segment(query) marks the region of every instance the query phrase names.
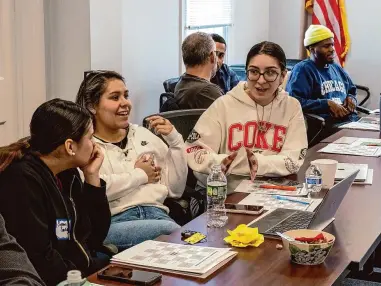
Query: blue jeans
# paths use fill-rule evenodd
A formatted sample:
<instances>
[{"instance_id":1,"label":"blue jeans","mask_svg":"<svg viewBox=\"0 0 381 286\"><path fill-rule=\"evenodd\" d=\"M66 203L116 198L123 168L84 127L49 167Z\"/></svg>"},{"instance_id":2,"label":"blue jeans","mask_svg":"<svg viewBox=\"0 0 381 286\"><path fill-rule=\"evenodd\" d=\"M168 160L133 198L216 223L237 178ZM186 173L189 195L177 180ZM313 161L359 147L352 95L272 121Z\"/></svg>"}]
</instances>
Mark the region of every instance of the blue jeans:
<instances>
[{"instance_id":1,"label":"blue jeans","mask_svg":"<svg viewBox=\"0 0 381 286\"><path fill-rule=\"evenodd\" d=\"M111 219L111 224L105 243L110 243L116 245L120 251L121 251L144 241L154 239L163 234L167 235L181 227L173 221L163 209L152 206L137 206L128 209L120 214L114 215Z\"/></svg>"}]
</instances>

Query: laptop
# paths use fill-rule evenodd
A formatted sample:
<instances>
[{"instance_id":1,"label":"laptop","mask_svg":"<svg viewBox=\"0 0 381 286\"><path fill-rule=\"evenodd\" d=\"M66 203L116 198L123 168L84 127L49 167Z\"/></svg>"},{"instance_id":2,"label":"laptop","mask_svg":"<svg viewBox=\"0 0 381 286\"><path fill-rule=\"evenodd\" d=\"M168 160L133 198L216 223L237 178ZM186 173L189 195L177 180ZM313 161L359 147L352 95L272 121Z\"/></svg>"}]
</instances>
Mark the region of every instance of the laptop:
<instances>
[{"instance_id":1,"label":"laptop","mask_svg":"<svg viewBox=\"0 0 381 286\"><path fill-rule=\"evenodd\" d=\"M339 181L342 180L351 174L356 170L357 170L358 168L359 172L355 179L355 182L365 182L367 178L368 172L368 164L360 164L342 163L338 163L337 166L337 170L335 176L335 181Z\"/></svg>"},{"instance_id":2,"label":"laptop","mask_svg":"<svg viewBox=\"0 0 381 286\"><path fill-rule=\"evenodd\" d=\"M249 224L250 227L258 227L259 232L269 237L279 238L276 232L282 233L294 229L315 229L322 230L328 226L334 219L334 217L341 203L355 179L359 171L358 169L331 188L325 195L321 203L316 211L312 212L288 209L278 208L265 214L258 219Z\"/></svg>"}]
</instances>

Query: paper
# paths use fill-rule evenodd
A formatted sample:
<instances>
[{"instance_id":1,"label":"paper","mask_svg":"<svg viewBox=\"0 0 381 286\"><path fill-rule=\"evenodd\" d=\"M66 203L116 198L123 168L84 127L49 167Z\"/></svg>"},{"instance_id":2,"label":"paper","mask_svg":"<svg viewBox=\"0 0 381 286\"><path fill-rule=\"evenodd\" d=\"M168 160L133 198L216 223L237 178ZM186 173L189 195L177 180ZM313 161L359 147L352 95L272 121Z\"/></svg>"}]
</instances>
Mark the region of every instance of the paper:
<instances>
[{"instance_id":1,"label":"paper","mask_svg":"<svg viewBox=\"0 0 381 286\"><path fill-rule=\"evenodd\" d=\"M346 136L342 137L333 142L335 144L343 144L355 146L381 146L381 139L373 138L368 138L348 137L344 137Z\"/></svg>"},{"instance_id":2,"label":"paper","mask_svg":"<svg viewBox=\"0 0 381 286\"><path fill-rule=\"evenodd\" d=\"M376 131L380 131L380 126L375 124L366 123L358 122L349 122L351 123L344 124L339 127L339 128L344 129L352 129L363 130Z\"/></svg>"},{"instance_id":3,"label":"paper","mask_svg":"<svg viewBox=\"0 0 381 286\"><path fill-rule=\"evenodd\" d=\"M358 122L366 124L370 124L378 126L379 129L380 124L380 120L379 116L368 116L366 117L362 117Z\"/></svg>"},{"instance_id":4,"label":"paper","mask_svg":"<svg viewBox=\"0 0 381 286\"><path fill-rule=\"evenodd\" d=\"M362 164L342 163L338 163L336 172L335 176L335 180L342 180L357 170L360 170L355 179L355 181L360 181L364 182L367 178L368 170L368 165L366 164Z\"/></svg>"},{"instance_id":5,"label":"paper","mask_svg":"<svg viewBox=\"0 0 381 286\"><path fill-rule=\"evenodd\" d=\"M338 144L349 144L349 145L353 143L359 139L358 137L349 137L343 136L345 137L342 137L333 142L333 143Z\"/></svg>"},{"instance_id":6,"label":"paper","mask_svg":"<svg viewBox=\"0 0 381 286\"><path fill-rule=\"evenodd\" d=\"M381 154L381 147L374 146L370 146L353 144L349 145L345 144L338 144L332 143L330 144L329 144L325 147L319 150L318 152L327 153L337 154L348 155L360 156L371 157L379 157Z\"/></svg>"},{"instance_id":7,"label":"paper","mask_svg":"<svg viewBox=\"0 0 381 286\"><path fill-rule=\"evenodd\" d=\"M285 208L289 209L314 211L323 199L314 199L298 197L290 197L288 198L309 203L309 205L301 204L302 203L293 202L285 200L280 200L273 197L275 196L270 195L258 194L252 193L239 202L239 204L255 205L259 205L264 206L264 210L272 210L278 208Z\"/></svg>"},{"instance_id":8,"label":"paper","mask_svg":"<svg viewBox=\"0 0 381 286\"><path fill-rule=\"evenodd\" d=\"M236 253L228 248L219 248L177 244L157 241L147 240L114 256L111 260L112 262L121 263L125 263L139 266L152 267L191 273L204 274L223 261Z\"/></svg>"},{"instance_id":9,"label":"paper","mask_svg":"<svg viewBox=\"0 0 381 286\"><path fill-rule=\"evenodd\" d=\"M308 192L303 183L299 184L301 183L296 182L298 185L296 186L298 190L294 191L288 191L273 189L266 189L258 187L262 184L277 184L275 181L273 182L270 180L266 180L262 181L260 180L256 180L253 182L250 180L242 180L241 182L234 191L235 192L253 193L258 194L274 195L276 194L286 196L307 196ZM284 183L286 184L278 184L280 185L286 185L291 186L294 184L290 184ZM294 182L296 181L294 181L289 180L287 181Z\"/></svg>"},{"instance_id":10,"label":"paper","mask_svg":"<svg viewBox=\"0 0 381 286\"><path fill-rule=\"evenodd\" d=\"M373 181L373 173L374 173L373 169L368 169L367 177L365 181L354 181L353 185L354 184L363 185L372 185Z\"/></svg>"}]
</instances>

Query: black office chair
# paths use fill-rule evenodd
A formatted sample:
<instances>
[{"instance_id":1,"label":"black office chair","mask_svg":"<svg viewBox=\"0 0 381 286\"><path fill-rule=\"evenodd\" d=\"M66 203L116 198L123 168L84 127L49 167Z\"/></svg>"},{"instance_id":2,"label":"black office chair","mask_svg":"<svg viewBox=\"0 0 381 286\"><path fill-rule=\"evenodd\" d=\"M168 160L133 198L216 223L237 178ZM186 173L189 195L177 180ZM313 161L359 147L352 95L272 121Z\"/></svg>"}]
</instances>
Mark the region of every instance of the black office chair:
<instances>
[{"instance_id":1,"label":"black office chair","mask_svg":"<svg viewBox=\"0 0 381 286\"><path fill-rule=\"evenodd\" d=\"M159 103L159 107L163 106L164 103L170 98L174 98L174 93L170 92L164 92L166 93L162 93L160 96Z\"/></svg>"},{"instance_id":2,"label":"black office chair","mask_svg":"<svg viewBox=\"0 0 381 286\"><path fill-rule=\"evenodd\" d=\"M177 101L174 96L174 93L169 92L165 92L160 95L160 103L159 101L160 106L159 111L162 112L166 112L171 111L180 110L180 106L177 103Z\"/></svg>"},{"instance_id":3,"label":"black office chair","mask_svg":"<svg viewBox=\"0 0 381 286\"><path fill-rule=\"evenodd\" d=\"M175 77L177 78L171 78L163 82L163 84L165 92L169 92L174 93L176 85L180 79L180 77Z\"/></svg>"},{"instance_id":4,"label":"black office chair","mask_svg":"<svg viewBox=\"0 0 381 286\"><path fill-rule=\"evenodd\" d=\"M170 210L169 216L180 225L184 225L202 213L206 210L206 195L195 190L197 180L194 175L192 170L188 166L188 174L186 186L182 197L178 199L167 198L164 203ZM185 141L200 117L205 110L206 109L193 109L189 110L180 110L164 112L157 114L169 120L183 137ZM149 116L143 119L143 126L148 128L148 123L146 120ZM159 137L166 143L160 135Z\"/></svg>"}]
</instances>

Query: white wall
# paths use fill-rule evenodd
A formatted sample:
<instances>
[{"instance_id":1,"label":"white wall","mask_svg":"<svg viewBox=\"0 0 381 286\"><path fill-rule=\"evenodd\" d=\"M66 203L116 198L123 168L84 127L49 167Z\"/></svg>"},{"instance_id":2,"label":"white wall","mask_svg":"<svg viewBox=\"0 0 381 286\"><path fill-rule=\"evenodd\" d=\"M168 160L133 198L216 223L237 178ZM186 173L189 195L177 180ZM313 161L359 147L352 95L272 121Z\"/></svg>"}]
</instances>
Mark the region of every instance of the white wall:
<instances>
[{"instance_id":1,"label":"white wall","mask_svg":"<svg viewBox=\"0 0 381 286\"><path fill-rule=\"evenodd\" d=\"M113 70L122 73L123 69L122 64L122 0L90 0L90 17L91 63L91 69L102 69Z\"/></svg>"},{"instance_id":2,"label":"white wall","mask_svg":"<svg viewBox=\"0 0 381 286\"><path fill-rule=\"evenodd\" d=\"M89 0L45 0L45 5L46 15L45 19L46 51L47 83L48 99L59 98L70 100L75 100L76 94L83 77L83 71L91 69L90 36L90 7Z\"/></svg>"},{"instance_id":3,"label":"white wall","mask_svg":"<svg viewBox=\"0 0 381 286\"><path fill-rule=\"evenodd\" d=\"M0 135L1 139L0 144L8 144L16 140L29 134L29 124L33 113L37 106L44 102L46 98L44 32L44 9L42 0L31 0L26 2L21 0L0 0L0 76L5 77L0 83L0 121L6 121L5 125L1 126Z\"/></svg>"},{"instance_id":4,"label":"white wall","mask_svg":"<svg viewBox=\"0 0 381 286\"><path fill-rule=\"evenodd\" d=\"M281 46L284 50L287 58L294 59L300 58L302 51L301 39L304 35L304 10L305 0L269 0L269 23L268 27L269 31L268 40L275 42Z\"/></svg>"},{"instance_id":5,"label":"white wall","mask_svg":"<svg viewBox=\"0 0 381 286\"><path fill-rule=\"evenodd\" d=\"M381 1L368 0L358 1L347 1L346 2L348 21L348 25L351 38L351 47L349 55L347 57L347 63L346 68L350 74L354 82L358 84L368 86L371 92L371 103L368 105L374 108L378 108L381 89L381 82L380 78L381 72L381 58L380 54L381 40L381 18L379 14L381 10Z\"/></svg>"},{"instance_id":6,"label":"white wall","mask_svg":"<svg viewBox=\"0 0 381 286\"><path fill-rule=\"evenodd\" d=\"M0 122L6 121L6 124L0 126L0 147L18 139L18 118L17 105L16 80L16 66L14 65L15 59L14 37L15 35L14 19L15 17L13 0L0 0L0 77L5 78L0 81L0 102L2 103L0 106Z\"/></svg>"},{"instance_id":7,"label":"white wall","mask_svg":"<svg viewBox=\"0 0 381 286\"><path fill-rule=\"evenodd\" d=\"M269 35L269 0L233 0L233 21L234 25L231 27L229 41L230 44L228 48L229 64L241 64L245 63L247 54L251 47L255 44L268 39Z\"/></svg>"},{"instance_id":8,"label":"white wall","mask_svg":"<svg viewBox=\"0 0 381 286\"><path fill-rule=\"evenodd\" d=\"M123 35L122 40L123 62L123 74L127 81L127 87L130 91L133 109L131 121L140 124L142 119L149 114L157 113L159 109L159 95L164 92L162 84L164 80L179 74L179 53L180 33L179 28L180 6L180 1L176 0L162 0L158 1L144 0L124 0L122 7L122 19Z\"/></svg>"}]
</instances>

